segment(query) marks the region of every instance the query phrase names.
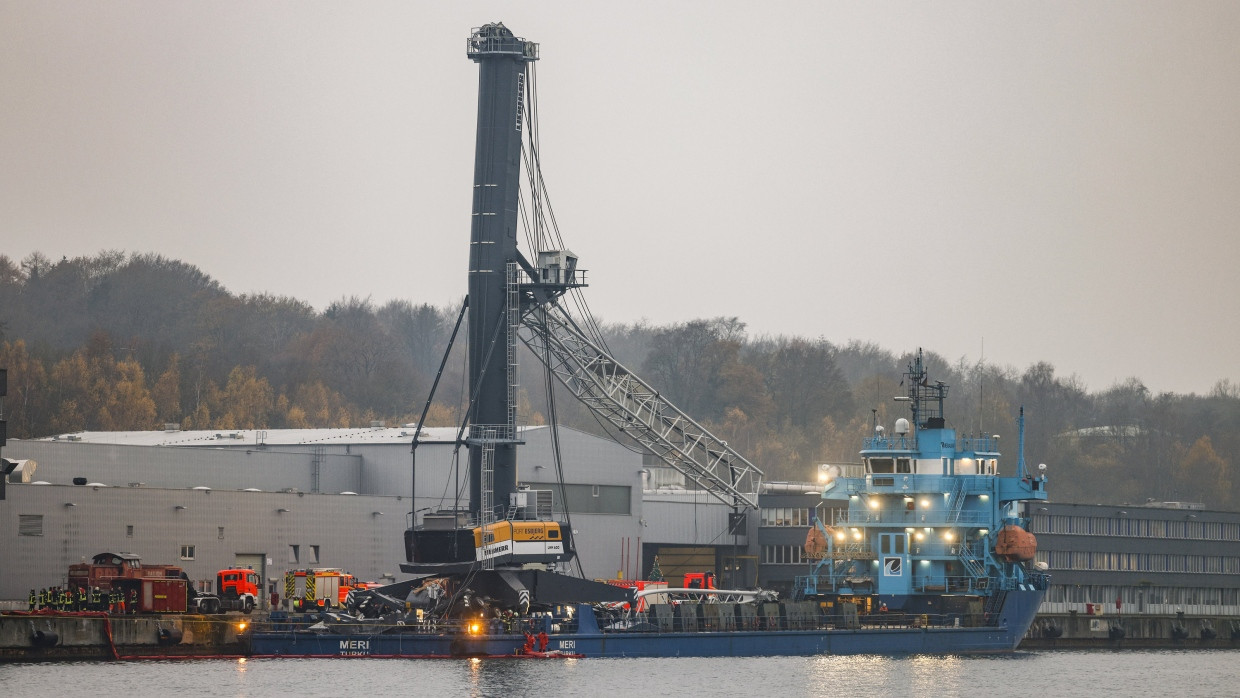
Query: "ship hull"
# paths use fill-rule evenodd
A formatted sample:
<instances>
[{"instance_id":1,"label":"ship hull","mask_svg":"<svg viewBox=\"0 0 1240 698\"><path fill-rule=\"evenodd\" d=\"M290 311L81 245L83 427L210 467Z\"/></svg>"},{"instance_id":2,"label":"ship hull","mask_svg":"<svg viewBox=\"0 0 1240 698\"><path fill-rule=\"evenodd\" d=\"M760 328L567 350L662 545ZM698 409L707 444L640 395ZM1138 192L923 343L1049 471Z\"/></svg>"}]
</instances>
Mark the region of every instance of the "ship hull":
<instances>
[{"instance_id":1,"label":"ship hull","mask_svg":"<svg viewBox=\"0 0 1240 698\"><path fill-rule=\"evenodd\" d=\"M979 627L865 627L854 629L774 630L745 630L714 632L604 632L596 631L550 633L547 648L551 656L616 657L723 657L879 654L959 654L1014 652L1032 621L1044 593L1040 590L1009 591L994 625ZM303 631L259 631L250 635L251 656L308 657L522 657L524 634L463 635L416 632L367 633L364 626L350 626L351 633Z\"/></svg>"}]
</instances>

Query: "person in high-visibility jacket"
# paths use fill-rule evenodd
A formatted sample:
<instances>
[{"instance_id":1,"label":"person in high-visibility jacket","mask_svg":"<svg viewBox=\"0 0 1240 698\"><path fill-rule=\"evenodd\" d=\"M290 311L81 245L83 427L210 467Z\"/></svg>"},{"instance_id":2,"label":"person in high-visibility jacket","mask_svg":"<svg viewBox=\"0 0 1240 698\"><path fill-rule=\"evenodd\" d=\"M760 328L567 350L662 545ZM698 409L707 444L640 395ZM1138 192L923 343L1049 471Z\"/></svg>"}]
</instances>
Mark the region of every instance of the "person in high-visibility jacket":
<instances>
[{"instance_id":1,"label":"person in high-visibility jacket","mask_svg":"<svg viewBox=\"0 0 1240 698\"><path fill-rule=\"evenodd\" d=\"M102 595L99 586L94 586L91 592L90 610L98 611L103 610L102 601Z\"/></svg>"},{"instance_id":2,"label":"person in high-visibility jacket","mask_svg":"<svg viewBox=\"0 0 1240 698\"><path fill-rule=\"evenodd\" d=\"M38 596L36 591L32 588L29 593L28 600L28 611L33 611L37 609L38 603Z\"/></svg>"},{"instance_id":3,"label":"person in high-visibility jacket","mask_svg":"<svg viewBox=\"0 0 1240 698\"><path fill-rule=\"evenodd\" d=\"M77 594L77 606L74 610L86 610L88 599L87 591L85 587L79 587Z\"/></svg>"}]
</instances>

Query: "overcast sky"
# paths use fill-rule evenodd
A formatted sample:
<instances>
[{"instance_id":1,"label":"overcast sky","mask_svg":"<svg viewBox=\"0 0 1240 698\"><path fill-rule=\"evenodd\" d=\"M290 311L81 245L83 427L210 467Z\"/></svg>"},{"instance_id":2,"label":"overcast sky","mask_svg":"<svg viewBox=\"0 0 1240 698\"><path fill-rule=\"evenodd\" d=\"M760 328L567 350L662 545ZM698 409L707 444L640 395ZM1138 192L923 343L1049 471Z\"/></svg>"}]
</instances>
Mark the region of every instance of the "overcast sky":
<instances>
[{"instance_id":1,"label":"overcast sky","mask_svg":"<svg viewBox=\"0 0 1240 698\"><path fill-rule=\"evenodd\" d=\"M496 20L542 46L538 75L543 170L564 238L589 272L588 301L603 322L668 322L737 315L752 333L865 340L900 353L923 346L947 356L1023 368L1042 359L1096 391L1135 375L1154 391L1207 392L1217 380L1240 378L1240 2L649 2L597 3L25 1L0 0L0 252L18 261L36 249L57 260L112 249L157 253L198 266L234 293L264 292L301 298L320 309L344 295L454 305L465 294L477 79L464 45L472 27Z\"/></svg>"}]
</instances>

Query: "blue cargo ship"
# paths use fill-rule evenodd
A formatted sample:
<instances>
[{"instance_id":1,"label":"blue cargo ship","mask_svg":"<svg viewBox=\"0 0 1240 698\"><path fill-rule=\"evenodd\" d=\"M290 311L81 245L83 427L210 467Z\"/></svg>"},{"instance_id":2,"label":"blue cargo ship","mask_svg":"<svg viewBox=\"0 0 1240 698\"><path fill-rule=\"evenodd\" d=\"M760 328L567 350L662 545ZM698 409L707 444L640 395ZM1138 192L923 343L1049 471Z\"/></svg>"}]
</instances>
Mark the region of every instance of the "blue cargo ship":
<instances>
[{"instance_id":1,"label":"blue cargo ship","mask_svg":"<svg viewBox=\"0 0 1240 698\"><path fill-rule=\"evenodd\" d=\"M890 434L878 424L861 451L862 471L851 478L834 466L822 468L823 502L805 545L805 555L815 560L808 574L798 579L795 597L781 602L754 592L707 589L656 589L592 602L538 603L518 614L486 606L448 618L409 610L405 600L455 593L459 577L427 578L381 595L407 611L364 620L330 613L321 619L276 614L271 622L249 634L250 651L254 656L489 657L636 657L1009 652L1015 650L1033 620L1050 580L1033 560L1037 542L1027 530L1026 502L1046 499L1046 474L1027 471L1022 455L1011 475L1000 475L997 437L962 437L946 426L943 409L949 386L929 380L919 352L903 376L911 417L897 420ZM525 582L530 588L553 583L536 577Z\"/></svg>"}]
</instances>

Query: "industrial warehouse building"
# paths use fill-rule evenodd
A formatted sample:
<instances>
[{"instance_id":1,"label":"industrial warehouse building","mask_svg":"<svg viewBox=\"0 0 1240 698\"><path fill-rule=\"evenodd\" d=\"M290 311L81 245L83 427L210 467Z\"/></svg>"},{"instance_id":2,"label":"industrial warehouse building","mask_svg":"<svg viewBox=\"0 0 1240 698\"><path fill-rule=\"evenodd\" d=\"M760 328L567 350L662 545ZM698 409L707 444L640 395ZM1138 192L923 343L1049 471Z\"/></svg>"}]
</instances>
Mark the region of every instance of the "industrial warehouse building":
<instances>
[{"instance_id":1,"label":"industrial warehouse building","mask_svg":"<svg viewBox=\"0 0 1240 698\"><path fill-rule=\"evenodd\" d=\"M63 583L68 566L102 552L131 552L152 563L179 564L202 590L211 590L216 570L236 565L258 569L268 585L292 568L341 567L365 580L400 580L399 563L404 561L403 535L411 514L453 507L459 491L464 505L468 454L455 446L456 429L424 429L414 461L412 428L374 428L248 431L81 432L44 439L10 441L2 455L27 464L10 478L7 500L0 503L0 599L25 599L30 589ZM589 578L641 577L660 554L665 575L716 568L724 549L747 551L746 529L725 536L731 509L706 495L684 491L680 476L616 442L562 427L559 442L566 482L560 490L548 427L524 428L519 467L521 483L535 490L551 490L557 512L566 496L582 573ZM642 491L655 488L645 502Z\"/></svg>"}]
</instances>

